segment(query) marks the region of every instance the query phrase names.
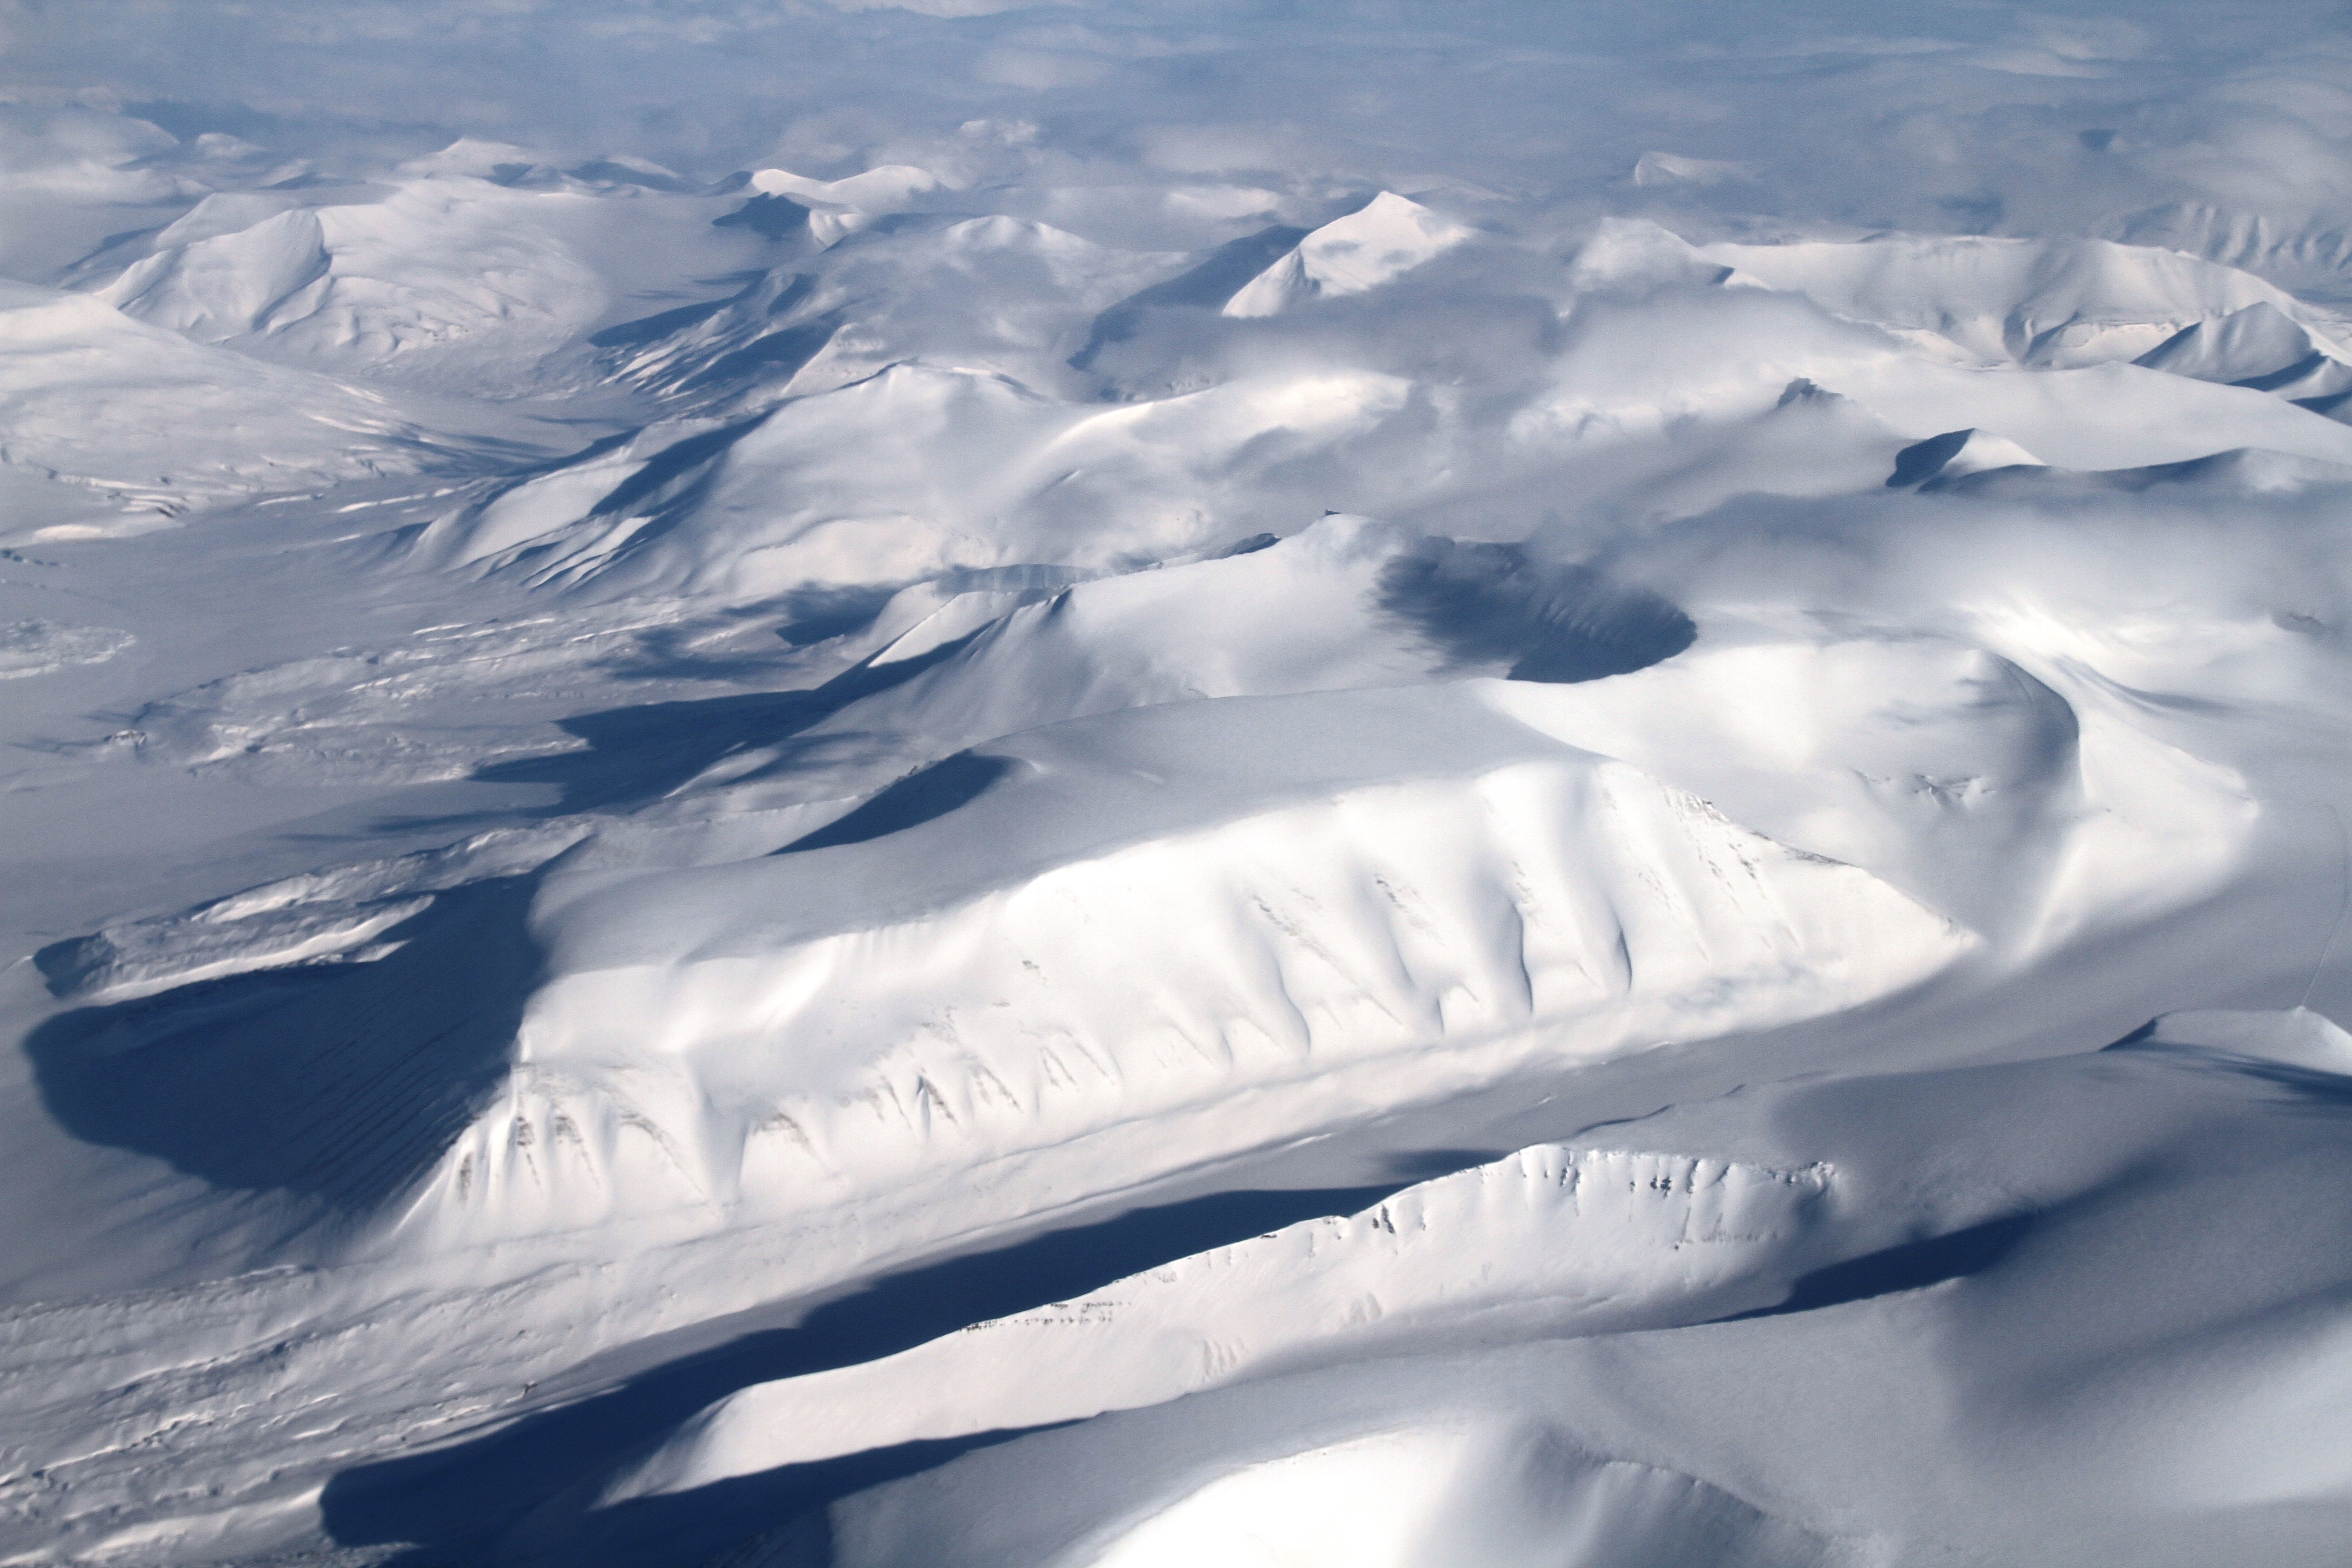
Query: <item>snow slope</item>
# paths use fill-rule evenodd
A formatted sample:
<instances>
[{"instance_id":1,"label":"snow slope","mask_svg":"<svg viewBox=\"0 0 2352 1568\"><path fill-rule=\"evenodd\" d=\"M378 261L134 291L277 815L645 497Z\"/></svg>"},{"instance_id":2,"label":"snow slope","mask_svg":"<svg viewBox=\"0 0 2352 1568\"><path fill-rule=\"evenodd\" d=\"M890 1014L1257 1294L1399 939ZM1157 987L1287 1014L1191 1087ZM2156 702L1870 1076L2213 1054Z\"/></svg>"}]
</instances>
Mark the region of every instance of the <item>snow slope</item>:
<instances>
[{"instance_id":1,"label":"snow slope","mask_svg":"<svg viewBox=\"0 0 2352 1568\"><path fill-rule=\"evenodd\" d=\"M18 481L38 479L100 497L117 515L47 526L117 533L158 525L186 512L260 496L317 489L360 477L410 473L436 455L427 436L387 398L316 375L263 365L131 321L98 300L8 282L0 294L0 417L7 432L0 463ZM39 514L29 505L12 531L24 538ZM184 431L200 422L207 438L192 448Z\"/></svg>"},{"instance_id":2,"label":"snow slope","mask_svg":"<svg viewBox=\"0 0 2352 1568\"><path fill-rule=\"evenodd\" d=\"M1050 1152L1147 1180L1171 1162L1165 1128L1190 1123L1183 1162L1304 1136L1351 1102L1367 1108L1470 1087L1538 1060L1596 1057L1808 1016L1904 986L1969 950L1965 934L1846 866L1790 853L1638 774L1542 742L1455 689L1439 698L1387 694L1159 706L951 755L758 860L654 874L583 871L547 881L531 917L547 968L519 1024L511 1087L451 1148L414 1223L491 1233L593 1222L614 1205L716 1204L756 1212ZM911 950L937 953L912 971L849 956ZM848 905L821 889L868 889Z\"/></svg>"},{"instance_id":3,"label":"snow slope","mask_svg":"<svg viewBox=\"0 0 2352 1568\"><path fill-rule=\"evenodd\" d=\"M1363 293L1403 274L1469 237L1469 230L1406 198L1383 190L1360 210L1314 230L1281 259L1247 284L1223 305L1222 314L1243 318L1272 316L1308 300Z\"/></svg>"},{"instance_id":4,"label":"snow slope","mask_svg":"<svg viewBox=\"0 0 2352 1568\"><path fill-rule=\"evenodd\" d=\"M1717 244L1698 247L1697 254L1765 287L1803 293L1840 315L1939 337L1977 356L2066 368L2143 357L2191 328L2233 321L2237 337L2260 321L2274 338L2302 329L2292 361L2316 352L2341 361L2345 353L2326 332L2342 325L2252 275L2168 250L2092 240L2056 242L1989 237L1959 239L1887 235L1859 243Z\"/></svg>"},{"instance_id":5,"label":"snow slope","mask_svg":"<svg viewBox=\"0 0 2352 1568\"><path fill-rule=\"evenodd\" d=\"M409 6L11 8L0 24L0 1562L72 1568L1055 1568L2335 1563L2352 1508L2341 1188L2352 1153L2352 254L2341 22L2313 5L1769 8L1063 5Z\"/></svg>"},{"instance_id":6,"label":"snow slope","mask_svg":"<svg viewBox=\"0 0 2352 1568\"><path fill-rule=\"evenodd\" d=\"M1022 1440L837 1505L832 1529L835 1561L1157 1563L1215 1552L1248 1562L1451 1562L1465 1548L1557 1563L1883 1562L1958 1552L1988 1560L2097 1561L2122 1546L2142 1562L2190 1563L2248 1549L2276 1563L2328 1562L2342 1536L2341 1472L2308 1421L2344 1372L2327 1300L2340 1287L2334 1214L2306 1206L2274 1220L2307 1247L2302 1266L2252 1277L2219 1265L2233 1244L2177 1242L2260 1168L2315 1179L2341 1158L2339 1078L2305 1071L2271 1078L2246 1058L2188 1046L1775 1093L1767 1147L1829 1155L1831 1174L1810 1193L1818 1266L1768 1305L1682 1327L1685 1299L1644 1303L1618 1282L1619 1256L1687 1279L1727 1222L1775 1235L1764 1205L1824 1178L1684 1162L1612 1154L1539 1151L1409 1193L1367 1214L1201 1258L1066 1308L1051 1374L1087 1405L1162 1357L1160 1323L1193 1278L1216 1270L1228 1279L1190 1331L1215 1349L1222 1391ZM1444 1220L1475 1178L1506 1186L1476 1205L1503 1268L1528 1256L1513 1236L1520 1182L1567 1226L1595 1226L1609 1239L1578 1259L1542 1326L1503 1330L1477 1300L1421 1307L1402 1258L1449 1244ZM1249 1351L1302 1321L1287 1292L1346 1269L1365 1279L1351 1325L1321 1343L1381 1335L1425 1347L1369 1378ZM791 1429L788 1399L824 1400L832 1391L782 1384L749 1391L693 1425L635 1482L687 1485ZM2007 1155L1999 1183L1946 1188L1929 1212L1909 1171L1991 1144ZM1569 1303L1610 1288L1649 1332L1610 1332ZM1266 1293L1244 1270L1282 1244L1316 1256ZM967 1353L1022 1330L1007 1323L907 1352L901 1363ZM1641 1127L1652 1147L1677 1145L1673 1117ZM2095 1102L2102 1132L2085 1138L2076 1117Z\"/></svg>"}]
</instances>

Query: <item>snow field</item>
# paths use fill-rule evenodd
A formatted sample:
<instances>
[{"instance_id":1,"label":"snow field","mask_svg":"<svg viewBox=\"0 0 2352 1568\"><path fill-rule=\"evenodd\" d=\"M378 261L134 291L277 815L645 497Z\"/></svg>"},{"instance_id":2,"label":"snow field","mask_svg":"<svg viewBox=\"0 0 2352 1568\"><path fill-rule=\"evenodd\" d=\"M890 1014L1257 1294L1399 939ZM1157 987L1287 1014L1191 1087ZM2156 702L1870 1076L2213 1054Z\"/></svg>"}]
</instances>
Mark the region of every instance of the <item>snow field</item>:
<instances>
[{"instance_id":1,"label":"snow field","mask_svg":"<svg viewBox=\"0 0 2352 1568\"><path fill-rule=\"evenodd\" d=\"M314 5L0 17L0 1562L68 1568L1033 1568L2336 1564L2352 1531L2342 1191L2347 1151L2352 394L2342 53L2317 9L1784 8L1771 16L1465 4L1409 19L1237 6L459 7L382 16Z\"/></svg>"}]
</instances>

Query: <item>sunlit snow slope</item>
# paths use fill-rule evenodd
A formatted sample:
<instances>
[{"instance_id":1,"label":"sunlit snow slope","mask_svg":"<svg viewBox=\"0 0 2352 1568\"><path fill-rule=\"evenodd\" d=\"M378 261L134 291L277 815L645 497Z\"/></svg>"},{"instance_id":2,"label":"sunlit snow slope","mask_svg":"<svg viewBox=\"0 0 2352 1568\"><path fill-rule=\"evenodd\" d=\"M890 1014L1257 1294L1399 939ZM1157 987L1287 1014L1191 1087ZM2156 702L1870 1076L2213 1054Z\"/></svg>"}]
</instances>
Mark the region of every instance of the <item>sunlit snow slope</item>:
<instances>
[{"instance_id":1,"label":"sunlit snow slope","mask_svg":"<svg viewBox=\"0 0 2352 1568\"><path fill-rule=\"evenodd\" d=\"M2328 7L1521 6L940 4L0 7L0 1563L239 1568L1584 1568L2340 1564L2352 1518L2352 37Z\"/></svg>"}]
</instances>

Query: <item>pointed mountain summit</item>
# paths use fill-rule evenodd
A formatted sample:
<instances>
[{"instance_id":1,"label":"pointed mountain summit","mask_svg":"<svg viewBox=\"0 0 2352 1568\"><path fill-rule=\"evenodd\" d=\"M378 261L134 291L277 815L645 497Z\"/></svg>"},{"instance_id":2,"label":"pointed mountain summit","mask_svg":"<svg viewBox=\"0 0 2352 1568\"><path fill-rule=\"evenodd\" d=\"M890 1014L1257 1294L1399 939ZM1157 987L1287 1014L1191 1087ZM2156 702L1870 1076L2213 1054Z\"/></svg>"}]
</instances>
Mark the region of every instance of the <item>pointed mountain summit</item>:
<instances>
[{"instance_id":1,"label":"pointed mountain summit","mask_svg":"<svg viewBox=\"0 0 2352 1568\"><path fill-rule=\"evenodd\" d=\"M1894 470L1885 481L1886 488L1898 488L1955 479L1965 475L2000 468L2043 466L2041 459L2013 441L1981 429L1963 429L1941 434L1918 442L1897 452Z\"/></svg>"},{"instance_id":2,"label":"pointed mountain summit","mask_svg":"<svg viewBox=\"0 0 2352 1568\"><path fill-rule=\"evenodd\" d=\"M2192 323L2135 363L2141 365L2198 379L2248 386L2296 398L2328 397L2352 388L2352 366L2342 358L2342 351L2267 301L2259 301L2226 315Z\"/></svg>"},{"instance_id":3,"label":"pointed mountain summit","mask_svg":"<svg viewBox=\"0 0 2352 1568\"><path fill-rule=\"evenodd\" d=\"M1314 299L1363 293L1403 274L1470 237L1472 230L1402 196L1383 191L1363 208L1311 232L1298 246L1249 282L1228 300L1221 312L1227 317L1252 318L1276 315Z\"/></svg>"}]
</instances>

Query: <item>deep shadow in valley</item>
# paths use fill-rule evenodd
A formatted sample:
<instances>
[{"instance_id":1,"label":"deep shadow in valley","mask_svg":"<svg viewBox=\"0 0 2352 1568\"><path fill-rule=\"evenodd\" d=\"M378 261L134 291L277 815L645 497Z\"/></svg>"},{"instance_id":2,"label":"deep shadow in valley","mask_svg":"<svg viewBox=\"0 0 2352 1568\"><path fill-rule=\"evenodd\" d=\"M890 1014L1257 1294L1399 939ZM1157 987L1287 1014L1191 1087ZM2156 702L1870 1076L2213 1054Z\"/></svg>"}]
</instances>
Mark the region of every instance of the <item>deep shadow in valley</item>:
<instances>
[{"instance_id":1,"label":"deep shadow in valley","mask_svg":"<svg viewBox=\"0 0 2352 1568\"><path fill-rule=\"evenodd\" d=\"M1152 312L1161 310L1214 311L1251 280L1304 239L1309 230L1285 226L1274 226L1220 246L1202 261L1183 273L1150 287L1108 308L1093 322L1087 342L1068 362L1075 370L1091 371L1106 349L1131 339Z\"/></svg>"},{"instance_id":2,"label":"deep shadow in valley","mask_svg":"<svg viewBox=\"0 0 2352 1568\"><path fill-rule=\"evenodd\" d=\"M2037 1216L2029 1213L2000 1216L1947 1234L1900 1244L1812 1270L1794 1280L1785 1300L1775 1305L1733 1315L1727 1321L1793 1314L1914 1290L1986 1272L2001 1262L2034 1226Z\"/></svg>"},{"instance_id":3,"label":"deep shadow in valley","mask_svg":"<svg viewBox=\"0 0 2352 1568\"><path fill-rule=\"evenodd\" d=\"M900 832L945 816L972 801L1023 765L1015 760L968 752L956 753L890 784L841 817L774 852L782 855L866 842Z\"/></svg>"},{"instance_id":4,"label":"deep shadow in valley","mask_svg":"<svg viewBox=\"0 0 2352 1568\"><path fill-rule=\"evenodd\" d=\"M540 872L440 890L427 907L373 939L394 950L371 963L290 963L170 985L147 995L72 1007L39 1024L23 1042L47 1110L64 1129L85 1142L146 1153L223 1190L289 1194L335 1215L365 1215L427 1172L504 1081L523 1004L540 981L541 960L525 928ZM782 741L862 697L892 687L959 651L961 642L884 668L856 668L814 689L645 704L577 716L562 725L589 743L581 751L482 767L477 782L555 785L562 795L542 816L615 806L661 795L737 748ZM49 943L35 958L53 994L67 999L97 982L112 952L104 934ZM906 808L887 789L862 818L802 847L846 839ZM974 793L994 778L987 761L965 759L989 776L967 782L950 758L947 785Z\"/></svg>"},{"instance_id":5,"label":"deep shadow in valley","mask_svg":"<svg viewBox=\"0 0 2352 1568\"><path fill-rule=\"evenodd\" d=\"M536 875L499 879L438 894L431 906L381 936L404 945L376 963L298 965L192 982L137 999L75 1008L42 1023L24 1042L47 1110L75 1138L151 1155L224 1190L286 1193L321 1201L331 1214L365 1215L427 1172L503 1081L522 1005L539 975L541 960L523 928ZM51 944L35 960L55 988L69 994L74 973L102 936Z\"/></svg>"},{"instance_id":6,"label":"deep shadow in valley","mask_svg":"<svg viewBox=\"0 0 2352 1568\"><path fill-rule=\"evenodd\" d=\"M1696 626L1679 607L1646 589L1613 581L1591 565L1545 566L1518 545L1429 538L1398 555L1382 569L1378 592L1382 611L1419 633L1454 668L1507 663L1508 679L1549 683L1579 683L1640 669L1677 655L1696 642Z\"/></svg>"},{"instance_id":7,"label":"deep shadow in valley","mask_svg":"<svg viewBox=\"0 0 2352 1568\"><path fill-rule=\"evenodd\" d=\"M574 1568L643 1568L698 1563L733 1542L878 1481L928 1468L1012 1433L912 1444L740 1478L667 1497L637 1500L588 1515L596 1494L631 1458L710 1403L751 1384L875 1360L977 1322L1078 1296L1137 1272L1312 1217L1355 1213L1393 1194L1403 1182L1360 1188L1223 1192L1044 1235L998 1249L917 1267L817 1307L789 1326L752 1330L717 1346L677 1357L584 1397L540 1410L465 1442L347 1470L327 1485L320 1504L327 1530L341 1545L406 1544L396 1568L445 1568L489 1561L543 1560Z\"/></svg>"},{"instance_id":8,"label":"deep shadow in valley","mask_svg":"<svg viewBox=\"0 0 2352 1568\"><path fill-rule=\"evenodd\" d=\"M962 650L970 637L942 645L920 656L881 666L859 665L814 689L646 703L573 716L558 721L560 729L587 742L581 750L489 764L472 775L479 783L556 785L562 794L546 815L598 810L658 797L696 777L718 760L744 747L776 743L810 728L856 701L898 686Z\"/></svg>"}]
</instances>

